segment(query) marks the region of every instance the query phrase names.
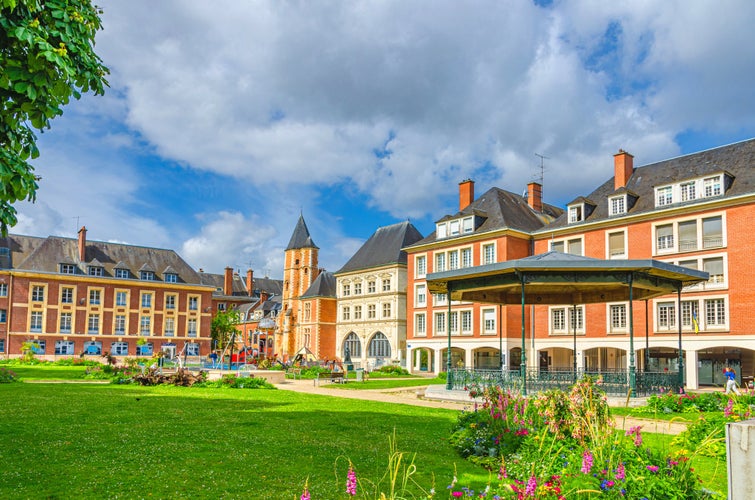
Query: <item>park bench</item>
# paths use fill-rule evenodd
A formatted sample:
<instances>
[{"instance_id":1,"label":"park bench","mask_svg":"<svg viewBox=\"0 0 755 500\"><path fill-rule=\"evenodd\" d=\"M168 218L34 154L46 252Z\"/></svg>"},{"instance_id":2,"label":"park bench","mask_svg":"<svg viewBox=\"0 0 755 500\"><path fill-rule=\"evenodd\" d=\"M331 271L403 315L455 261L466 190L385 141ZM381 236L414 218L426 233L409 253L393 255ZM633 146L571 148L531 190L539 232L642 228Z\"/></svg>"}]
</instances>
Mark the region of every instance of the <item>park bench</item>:
<instances>
[{"instance_id":1,"label":"park bench","mask_svg":"<svg viewBox=\"0 0 755 500\"><path fill-rule=\"evenodd\" d=\"M327 372L323 373L319 373L314 380L314 385L319 385L320 380L328 380L332 383L345 383L346 379L344 377L344 372Z\"/></svg>"},{"instance_id":2,"label":"park bench","mask_svg":"<svg viewBox=\"0 0 755 500\"><path fill-rule=\"evenodd\" d=\"M290 368L286 370L286 375L290 375L295 380L301 377L302 368Z\"/></svg>"}]
</instances>

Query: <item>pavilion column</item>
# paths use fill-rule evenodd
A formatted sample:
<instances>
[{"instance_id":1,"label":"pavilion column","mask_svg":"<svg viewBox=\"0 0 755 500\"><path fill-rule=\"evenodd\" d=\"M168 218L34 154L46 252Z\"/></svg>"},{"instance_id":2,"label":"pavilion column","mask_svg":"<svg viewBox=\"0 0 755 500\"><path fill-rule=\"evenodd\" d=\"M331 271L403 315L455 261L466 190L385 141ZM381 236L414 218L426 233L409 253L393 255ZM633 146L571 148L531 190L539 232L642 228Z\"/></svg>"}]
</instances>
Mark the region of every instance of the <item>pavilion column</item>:
<instances>
[{"instance_id":1,"label":"pavilion column","mask_svg":"<svg viewBox=\"0 0 755 500\"><path fill-rule=\"evenodd\" d=\"M629 384L632 396L636 396L636 369L635 362L634 339L633 335L634 333L633 308L633 280L634 276L632 272L629 275Z\"/></svg>"},{"instance_id":2,"label":"pavilion column","mask_svg":"<svg viewBox=\"0 0 755 500\"><path fill-rule=\"evenodd\" d=\"M474 365L473 353L473 349L469 348L470 349L465 349L465 364L466 368L470 369L474 369L478 368Z\"/></svg>"},{"instance_id":3,"label":"pavilion column","mask_svg":"<svg viewBox=\"0 0 755 500\"><path fill-rule=\"evenodd\" d=\"M441 373L444 367L442 361L442 354L443 348L433 350L433 354L434 360L433 367L436 373Z\"/></svg>"}]
</instances>

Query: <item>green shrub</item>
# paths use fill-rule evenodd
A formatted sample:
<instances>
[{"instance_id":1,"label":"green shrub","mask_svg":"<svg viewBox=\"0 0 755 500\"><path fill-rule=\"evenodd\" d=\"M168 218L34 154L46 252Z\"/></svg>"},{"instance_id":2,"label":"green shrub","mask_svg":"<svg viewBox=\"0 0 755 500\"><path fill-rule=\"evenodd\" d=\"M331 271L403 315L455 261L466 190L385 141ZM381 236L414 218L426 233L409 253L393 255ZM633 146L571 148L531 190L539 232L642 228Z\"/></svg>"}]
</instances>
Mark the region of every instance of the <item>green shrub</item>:
<instances>
[{"instance_id":1,"label":"green shrub","mask_svg":"<svg viewBox=\"0 0 755 500\"><path fill-rule=\"evenodd\" d=\"M221 379L213 381L205 381L201 383L195 384L198 387L221 388L252 389L277 389L274 385L270 384L267 380L261 377L239 377L234 374L225 374Z\"/></svg>"},{"instance_id":2,"label":"green shrub","mask_svg":"<svg viewBox=\"0 0 755 500\"><path fill-rule=\"evenodd\" d=\"M395 376L404 376L409 375L409 372L405 369L397 365L386 365L374 371L379 373L384 374Z\"/></svg>"},{"instance_id":3,"label":"green shrub","mask_svg":"<svg viewBox=\"0 0 755 500\"><path fill-rule=\"evenodd\" d=\"M19 377L11 370L4 367L0 367L0 383L10 383L19 381Z\"/></svg>"}]
</instances>

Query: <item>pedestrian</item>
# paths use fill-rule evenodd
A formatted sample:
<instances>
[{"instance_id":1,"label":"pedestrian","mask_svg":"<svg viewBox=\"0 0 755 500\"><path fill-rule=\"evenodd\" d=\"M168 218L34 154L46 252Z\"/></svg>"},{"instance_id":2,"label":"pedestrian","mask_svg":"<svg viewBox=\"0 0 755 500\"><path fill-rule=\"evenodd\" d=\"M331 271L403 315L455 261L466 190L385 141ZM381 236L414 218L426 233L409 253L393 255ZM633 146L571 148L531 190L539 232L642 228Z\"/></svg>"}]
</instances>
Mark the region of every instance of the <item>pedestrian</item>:
<instances>
[{"instance_id":1,"label":"pedestrian","mask_svg":"<svg viewBox=\"0 0 755 500\"><path fill-rule=\"evenodd\" d=\"M732 392L737 395L739 395L739 392L736 386L736 374L734 370L730 367L725 367L724 374L726 378L726 386L725 393L728 394Z\"/></svg>"}]
</instances>

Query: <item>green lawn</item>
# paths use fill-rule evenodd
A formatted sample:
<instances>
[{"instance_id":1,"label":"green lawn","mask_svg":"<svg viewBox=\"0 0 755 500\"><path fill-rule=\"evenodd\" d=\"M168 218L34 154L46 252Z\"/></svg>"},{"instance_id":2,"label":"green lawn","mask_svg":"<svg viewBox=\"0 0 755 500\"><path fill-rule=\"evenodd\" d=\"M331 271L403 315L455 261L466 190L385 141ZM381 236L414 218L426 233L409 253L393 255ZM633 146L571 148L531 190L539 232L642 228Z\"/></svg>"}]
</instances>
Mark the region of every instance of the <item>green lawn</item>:
<instances>
[{"instance_id":1,"label":"green lawn","mask_svg":"<svg viewBox=\"0 0 755 500\"><path fill-rule=\"evenodd\" d=\"M83 381L87 366L65 366L43 365L15 365L4 367L16 373L21 379L26 381L37 380L74 380L79 379Z\"/></svg>"},{"instance_id":2,"label":"green lawn","mask_svg":"<svg viewBox=\"0 0 755 500\"><path fill-rule=\"evenodd\" d=\"M445 441L457 412L444 410L334 398L275 390L244 390L68 384L0 384L0 463L0 498L243 498L267 499L297 498L307 478L313 498L337 498L343 489L349 460L353 462L359 476L377 479L386 471L389 438L395 431L399 449L416 453L417 478L424 486L444 490L453 477L456 466L460 483L479 487L488 479L488 473L458 457Z\"/></svg>"}]
</instances>

